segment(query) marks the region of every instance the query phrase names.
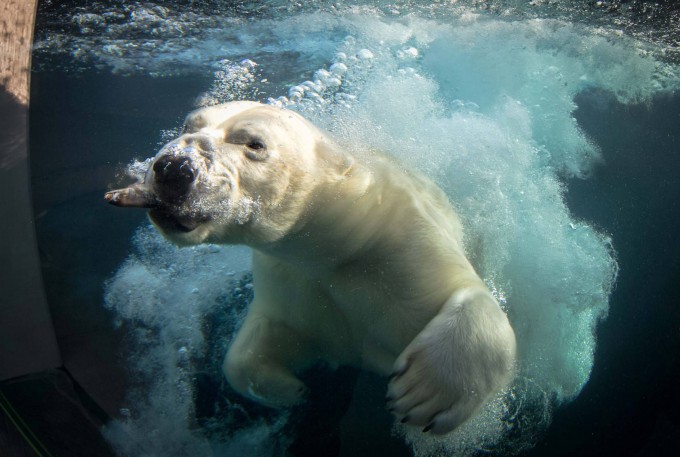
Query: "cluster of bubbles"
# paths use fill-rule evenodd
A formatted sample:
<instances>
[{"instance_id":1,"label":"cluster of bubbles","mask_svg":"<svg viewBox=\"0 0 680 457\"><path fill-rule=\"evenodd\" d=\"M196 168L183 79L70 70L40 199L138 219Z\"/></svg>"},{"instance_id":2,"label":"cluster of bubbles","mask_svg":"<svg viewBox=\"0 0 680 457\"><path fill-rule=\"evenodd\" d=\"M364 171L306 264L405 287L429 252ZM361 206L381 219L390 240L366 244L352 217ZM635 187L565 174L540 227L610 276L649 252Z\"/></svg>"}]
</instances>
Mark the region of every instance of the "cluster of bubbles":
<instances>
[{"instance_id":1,"label":"cluster of bubbles","mask_svg":"<svg viewBox=\"0 0 680 457\"><path fill-rule=\"evenodd\" d=\"M210 89L198 97L195 104L202 107L215 105L237 99L246 99L251 100L259 98L259 89L255 84L257 76L257 64L253 61L249 59L244 59L237 63L233 62L228 59L220 60L216 65L219 68L214 73L213 83Z\"/></svg>"},{"instance_id":2,"label":"cluster of bubbles","mask_svg":"<svg viewBox=\"0 0 680 457\"><path fill-rule=\"evenodd\" d=\"M278 455L285 443L281 443L280 431L286 421L287 413L281 412L265 417L251 417L234 400L220 415L221 421L228 424L248 423L248 427L213 440L206 438L211 424L204 424L205 434L196 433L196 376L208 373L212 376L221 371L219 367L231 337L242 321L248 301L252 298L252 278L244 271L250 268L250 254L245 248L202 245L189 248L179 248L170 244L151 226L139 228L132 241L133 249L129 257L107 283L104 304L107 308L114 309L118 317L116 324L131 328L130 341L135 350L127 358L129 368L142 388L132 390L127 398L131 406L121 410L121 418L108 424L104 433L115 445L119 455L179 456L240 455L247 456ZM211 335L205 329L217 321L221 323Z\"/></svg>"}]
</instances>

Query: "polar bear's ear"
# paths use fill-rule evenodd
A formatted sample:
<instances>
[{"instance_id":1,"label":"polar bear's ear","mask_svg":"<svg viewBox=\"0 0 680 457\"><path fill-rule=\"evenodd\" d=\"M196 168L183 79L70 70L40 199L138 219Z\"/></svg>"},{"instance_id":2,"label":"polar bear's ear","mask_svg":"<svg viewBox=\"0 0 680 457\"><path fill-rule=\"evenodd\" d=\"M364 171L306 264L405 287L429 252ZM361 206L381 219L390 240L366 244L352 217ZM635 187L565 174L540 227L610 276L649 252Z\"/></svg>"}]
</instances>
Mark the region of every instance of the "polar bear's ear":
<instances>
[{"instance_id":1,"label":"polar bear's ear","mask_svg":"<svg viewBox=\"0 0 680 457\"><path fill-rule=\"evenodd\" d=\"M338 146L324 139L322 139L316 143L316 152L318 158L341 176L347 175L351 170L355 163L355 159L350 155L346 153Z\"/></svg>"},{"instance_id":2,"label":"polar bear's ear","mask_svg":"<svg viewBox=\"0 0 680 457\"><path fill-rule=\"evenodd\" d=\"M197 110L188 114L186 117L182 127L181 134L192 133L197 131L206 126L207 126L208 122L204 113L205 110Z\"/></svg>"}]
</instances>

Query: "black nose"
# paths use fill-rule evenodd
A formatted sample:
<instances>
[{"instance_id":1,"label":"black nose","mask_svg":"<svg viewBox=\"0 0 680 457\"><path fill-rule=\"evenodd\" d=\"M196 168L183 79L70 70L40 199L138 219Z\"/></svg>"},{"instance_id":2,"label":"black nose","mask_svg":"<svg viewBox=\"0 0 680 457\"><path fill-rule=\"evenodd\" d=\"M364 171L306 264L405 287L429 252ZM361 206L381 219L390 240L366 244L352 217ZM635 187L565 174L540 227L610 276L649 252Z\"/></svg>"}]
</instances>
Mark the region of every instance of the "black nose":
<instances>
[{"instance_id":1,"label":"black nose","mask_svg":"<svg viewBox=\"0 0 680 457\"><path fill-rule=\"evenodd\" d=\"M192 184L196 178L196 171L192 165L191 160L187 157L171 155L166 155L159 158L153 165L155 185L157 192L162 200L171 201L179 200L186 196L189 192Z\"/></svg>"}]
</instances>

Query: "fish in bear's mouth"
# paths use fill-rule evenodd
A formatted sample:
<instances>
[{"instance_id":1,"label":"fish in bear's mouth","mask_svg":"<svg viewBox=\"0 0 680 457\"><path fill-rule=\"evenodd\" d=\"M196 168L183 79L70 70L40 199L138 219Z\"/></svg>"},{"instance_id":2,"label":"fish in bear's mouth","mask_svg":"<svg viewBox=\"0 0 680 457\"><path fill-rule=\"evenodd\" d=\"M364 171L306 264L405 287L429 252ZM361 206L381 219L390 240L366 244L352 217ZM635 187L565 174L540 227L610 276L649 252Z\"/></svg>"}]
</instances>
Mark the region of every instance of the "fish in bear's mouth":
<instances>
[{"instance_id":1,"label":"fish in bear's mouth","mask_svg":"<svg viewBox=\"0 0 680 457\"><path fill-rule=\"evenodd\" d=\"M129 187L108 192L105 196L106 201L116 206L146 208L152 221L165 231L187 233L193 231L202 223L208 221L207 217L198 216L185 208L186 203L193 188L199 171L190 157L184 155L166 154L159 157L152 165L153 177L150 186L148 182L134 184Z\"/></svg>"},{"instance_id":2,"label":"fish in bear's mouth","mask_svg":"<svg viewBox=\"0 0 680 457\"><path fill-rule=\"evenodd\" d=\"M186 214L180 209L176 205L168 204L162 201L151 191L140 184L108 192L105 196L106 201L115 206L144 208L149 210L149 216L153 222L165 231L187 233L193 231L200 225L210 219L206 216L198 217L194 215Z\"/></svg>"}]
</instances>

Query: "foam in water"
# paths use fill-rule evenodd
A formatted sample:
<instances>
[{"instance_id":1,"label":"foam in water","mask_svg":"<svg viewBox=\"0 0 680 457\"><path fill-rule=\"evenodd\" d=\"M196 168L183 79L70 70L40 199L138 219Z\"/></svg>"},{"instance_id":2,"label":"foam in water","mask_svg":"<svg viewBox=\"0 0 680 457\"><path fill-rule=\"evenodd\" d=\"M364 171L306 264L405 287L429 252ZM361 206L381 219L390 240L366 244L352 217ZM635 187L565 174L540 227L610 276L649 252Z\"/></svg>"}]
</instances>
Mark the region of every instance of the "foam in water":
<instances>
[{"instance_id":1,"label":"foam in water","mask_svg":"<svg viewBox=\"0 0 680 457\"><path fill-rule=\"evenodd\" d=\"M642 53L634 41L604 31L552 20L503 21L467 14L441 20L424 19L412 14L402 18L385 17L368 8L337 14L309 14L266 20L266 29L278 39L267 44L270 53L285 53L293 41L301 62L325 61L322 67L297 68L313 76L270 98L268 102L298 111L331 132L343 146L370 160L370 150L386 151L399 158L405 167L421 169L447 192L464 222L467 251L471 260L508 313L517 336L520 358L517 381L488 405L479 416L445 438L435 438L396 424L394 430L411 444L415 455L470 455L482 449L514 455L531 447L550 423L551 409L574 398L589 379L596 342L596 323L607 315L609 295L616 279L617 266L611 240L584 221L573 219L564 201L564 179L575 176L585 178L602 161L597 147L584 135L573 116L575 94L590 87L610 91L625 103L639 102L679 86L673 69ZM149 380L152 390L133 394L130 417L117 425L148 444L148 455L233 455L225 443L247 443L254 435L262 442L274 442L285 416L253 424L221 441L205 434L195 425L191 375L205 349L202 317L220 307L220 297L228 296L233 288L228 272L247 270L250 264L242 249L210 246L175 249L146 228L133 241L136 250L107 284L106 304L135 326L137 349L129 363ZM215 85L198 99L203 105L253 96L258 80L277 70L255 57L250 60L231 60L216 72ZM261 43L262 36L252 34L263 26L263 22L239 29L239 43ZM227 344L241 316L232 316L222 344ZM119 434L111 433L112 438L125 452L131 452ZM244 46L243 59L257 52Z\"/></svg>"}]
</instances>

